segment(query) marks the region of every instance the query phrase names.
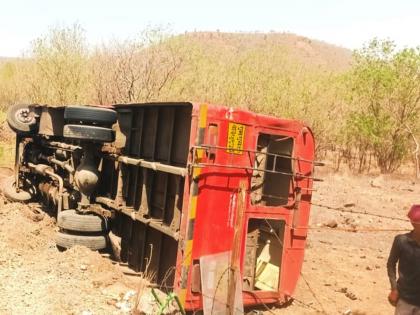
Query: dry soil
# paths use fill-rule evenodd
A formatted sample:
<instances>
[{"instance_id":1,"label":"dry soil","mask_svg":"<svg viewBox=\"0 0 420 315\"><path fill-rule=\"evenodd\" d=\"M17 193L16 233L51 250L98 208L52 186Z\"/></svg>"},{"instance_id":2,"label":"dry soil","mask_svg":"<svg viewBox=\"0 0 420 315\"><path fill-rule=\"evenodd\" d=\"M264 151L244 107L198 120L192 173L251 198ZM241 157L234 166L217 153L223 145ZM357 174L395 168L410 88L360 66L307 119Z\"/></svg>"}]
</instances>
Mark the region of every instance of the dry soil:
<instances>
[{"instance_id":1,"label":"dry soil","mask_svg":"<svg viewBox=\"0 0 420 315\"><path fill-rule=\"evenodd\" d=\"M420 184L406 176L375 177L331 174L323 174L324 182L316 183L313 201L315 205L312 210L308 240L302 274L294 295L295 301L287 307L263 312L267 314L393 314L393 309L386 301L389 285L386 273L386 260L393 238L400 231L373 231L377 229L409 230L411 225L404 219L410 204L419 202ZM107 258L98 253L79 247L63 252L58 251L54 243L55 220L35 204L24 205L15 203L8 203L0 196L0 314L119 314L123 312L121 304L124 295L136 288L136 281L123 274L120 269ZM386 216L403 220L391 219Z\"/></svg>"}]
</instances>

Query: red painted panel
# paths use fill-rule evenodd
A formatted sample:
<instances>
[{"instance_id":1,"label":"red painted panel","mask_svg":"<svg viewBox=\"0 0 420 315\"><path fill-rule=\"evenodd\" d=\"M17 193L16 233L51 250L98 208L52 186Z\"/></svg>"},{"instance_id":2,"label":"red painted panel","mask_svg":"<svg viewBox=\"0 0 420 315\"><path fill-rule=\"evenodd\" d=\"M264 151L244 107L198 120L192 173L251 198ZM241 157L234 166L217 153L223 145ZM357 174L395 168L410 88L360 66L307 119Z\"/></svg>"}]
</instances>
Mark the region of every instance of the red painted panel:
<instances>
[{"instance_id":1,"label":"red painted panel","mask_svg":"<svg viewBox=\"0 0 420 315\"><path fill-rule=\"evenodd\" d=\"M244 168L254 166L253 155L246 152L239 154L231 154L224 150L212 150L216 158L211 160L205 157L203 162L211 164L202 168L199 180L199 188L193 242L193 259L198 260L201 256L223 252L232 248L234 215L236 207L236 198L240 180L246 179L249 188L252 172ZM253 217L282 220L286 223L279 288L278 292L266 292L262 291L244 292L244 304L253 304L281 302L293 294L299 277L302 264L307 231L306 227L309 219L312 179L297 176L295 180L295 186L301 188L301 201L296 209L282 206L274 207L259 206L251 205L249 194L247 198L245 214L247 219ZM273 134L292 137L294 141L293 157L297 159L293 161L295 171L298 175L313 176L314 142L313 136L309 128L297 121L286 120L257 114L244 110L235 109L219 106L208 106L207 124L217 125L218 139L216 144L221 147L226 147L228 143L229 122L245 125L244 150L256 150L257 141L259 133ZM185 239L190 182L191 178L185 182L184 205L181 226L181 238ZM197 130L199 105L194 103L190 141L190 147L193 148ZM189 288L187 298L187 309L194 309L201 308L201 298L199 294L192 295ZM205 134L205 143L215 145L214 135ZM178 266L184 260L181 241L178 256ZM177 268L175 289L179 284L181 269ZM243 260L246 236L245 233L242 238L242 260ZM215 165L235 166L235 168L216 166ZM246 234L246 225L242 229ZM190 162L194 159L191 153Z\"/></svg>"}]
</instances>

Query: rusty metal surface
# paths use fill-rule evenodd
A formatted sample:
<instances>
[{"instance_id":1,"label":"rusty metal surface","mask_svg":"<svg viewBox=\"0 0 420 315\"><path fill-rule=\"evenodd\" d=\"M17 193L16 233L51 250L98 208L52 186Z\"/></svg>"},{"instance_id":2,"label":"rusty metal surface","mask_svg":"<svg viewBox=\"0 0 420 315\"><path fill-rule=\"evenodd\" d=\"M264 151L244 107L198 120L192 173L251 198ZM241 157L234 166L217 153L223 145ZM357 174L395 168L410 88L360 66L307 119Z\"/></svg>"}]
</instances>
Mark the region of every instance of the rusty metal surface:
<instances>
[{"instance_id":1,"label":"rusty metal surface","mask_svg":"<svg viewBox=\"0 0 420 315\"><path fill-rule=\"evenodd\" d=\"M64 107L42 107L42 111L40 116L39 133L42 134L52 136L63 136L64 116Z\"/></svg>"},{"instance_id":2,"label":"rusty metal surface","mask_svg":"<svg viewBox=\"0 0 420 315\"><path fill-rule=\"evenodd\" d=\"M114 144L102 147L103 156L98 194L96 201L118 212L115 233L121 237L121 260L137 271L143 271L147 269L155 274L155 280L165 282L166 286L173 286L174 275L178 246L185 177L188 173L186 168L189 145L192 105L173 103L159 106L145 105L116 106L119 122L113 127L117 132Z\"/></svg>"}]
</instances>

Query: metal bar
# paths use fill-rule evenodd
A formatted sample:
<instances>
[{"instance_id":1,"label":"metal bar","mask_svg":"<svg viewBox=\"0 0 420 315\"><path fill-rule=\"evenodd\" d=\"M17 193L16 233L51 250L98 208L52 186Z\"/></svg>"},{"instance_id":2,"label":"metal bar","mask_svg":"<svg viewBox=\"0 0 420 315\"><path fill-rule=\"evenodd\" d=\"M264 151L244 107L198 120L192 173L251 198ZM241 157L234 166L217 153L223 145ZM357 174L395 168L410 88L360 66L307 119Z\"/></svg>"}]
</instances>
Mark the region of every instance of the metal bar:
<instances>
[{"instance_id":1,"label":"metal bar","mask_svg":"<svg viewBox=\"0 0 420 315\"><path fill-rule=\"evenodd\" d=\"M156 155L155 160L163 162L168 163L170 162L172 146L172 142L174 134L175 109L170 107L166 108L164 107L159 109L158 127L159 131L156 138Z\"/></svg>"},{"instance_id":2,"label":"metal bar","mask_svg":"<svg viewBox=\"0 0 420 315\"><path fill-rule=\"evenodd\" d=\"M114 200L110 198L98 196L95 199L96 202L104 205L113 209L118 210L118 209L117 205L116 205Z\"/></svg>"},{"instance_id":3,"label":"metal bar","mask_svg":"<svg viewBox=\"0 0 420 315\"><path fill-rule=\"evenodd\" d=\"M57 211L58 215L61 212L62 208L62 203L64 184L62 177L55 173L52 168L48 165L42 164L38 164L28 163L28 167L34 172L43 176L48 176L53 179L57 180L59 185L58 190L58 194Z\"/></svg>"},{"instance_id":4,"label":"metal bar","mask_svg":"<svg viewBox=\"0 0 420 315\"><path fill-rule=\"evenodd\" d=\"M277 157L274 157L273 166L273 167L272 171L275 172L276 172Z\"/></svg>"},{"instance_id":5,"label":"metal bar","mask_svg":"<svg viewBox=\"0 0 420 315\"><path fill-rule=\"evenodd\" d=\"M78 150L78 149L82 150L82 148L83 147L70 144L58 142L52 141L53 142L42 141L43 145L44 146L51 147L49 148L54 148L58 147L62 149L69 150Z\"/></svg>"},{"instance_id":6,"label":"metal bar","mask_svg":"<svg viewBox=\"0 0 420 315\"><path fill-rule=\"evenodd\" d=\"M288 203L289 201L289 198L285 198L272 195L259 193L254 191L250 191L252 192L250 193L258 196L270 198L284 201L286 201L288 202L282 205L278 205L281 206L291 206ZM292 200L290 200L290 201L294 201Z\"/></svg>"},{"instance_id":7,"label":"metal bar","mask_svg":"<svg viewBox=\"0 0 420 315\"><path fill-rule=\"evenodd\" d=\"M157 221L153 219L145 218L138 214L138 212L133 211L126 209L121 209L120 211L134 219L170 237L177 241L179 240L179 236L178 233L174 232L168 227L159 221L157 223Z\"/></svg>"},{"instance_id":8,"label":"metal bar","mask_svg":"<svg viewBox=\"0 0 420 315\"><path fill-rule=\"evenodd\" d=\"M16 134L15 151L15 166L14 168L15 174L14 173L15 178L15 184L16 192L19 192L19 177L20 159L20 148L21 136L18 134Z\"/></svg>"},{"instance_id":9,"label":"metal bar","mask_svg":"<svg viewBox=\"0 0 420 315\"><path fill-rule=\"evenodd\" d=\"M73 167L71 166L69 161L61 161L57 159L53 158L51 158L50 157L49 162L59 165L62 168L66 170L70 173L73 174L75 171Z\"/></svg>"},{"instance_id":10,"label":"metal bar","mask_svg":"<svg viewBox=\"0 0 420 315\"><path fill-rule=\"evenodd\" d=\"M123 119L120 116L119 123L119 124L124 122L121 122L126 119L127 123L126 127L128 132L127 134L126 143L123 153L124 152L128 154L132 153L130 152L132 140L132 136L133 136L131 131L133 122L133 116L135 116L132 110L128 110L129 115L127 118Z\"/></svg>"},{"instance_id":11,"label":"metal bar","mask_svg":"<svg viewBox=\"0 0 420 315\"><path fill-rule=\"evenodd\" d=\"M132 121L130 127L130 140L134 139L133 138L133 131L137 136L136 138L138 142L135 148L133 145L135 141L130 142L130 147L129 152L137 156L140 155L142 142L143 142L143 136L142 138L143 133L144 119L144 109L140 108L133 113ZM136 127L132 128L134 124Z\"/></svg>"},{"instance_id":12,"label":"metal bar","mask_svg":"<svg viewBox=\"0 0 420 315\"><path fill-rule=\"evenodd\" d=\"M227 165L218 164L202 163L196 163L194 164L189 164L193 167L203 168L206 167L220 167L224 168L241 169L264 172L273 173L291 176L298 178L302 178L311 179L315 181L324 181L321 179L310 176L308 176L298 173L295 174L291 173L281 172L268 170L260 169L252 167L243 166Z\"/></svg>"},{"instance_id":13,"label":"metal bar","mask_svg":"<svg viewBox=\"0 0 420 315\"><path fill-rule=\"evenodd\" d=\"M177 175L184 177L186 176L188 172L186 168L169 165L158 162L155 162L147 161L143 159L138 159L132 158L125 156L118 156L117 159L120 162L126 164L134 165L150 169L157 171L160 171Z\"/></svg>"},{"instance_id":14,"label":"metal bar","mask_svg":"<svg viewBox=\"0 0 420 315\"><path fill-rule=\"evenodd\" d=\"M164 220L165 216L166 200L167 191L168 187L168 174L163 172L155 173L154 179L153 183L151 187L152 188L151 195L151 216L155 218Z\"/></svg>"},{"instance_id":15,"label":"metal bar","mask_svg":"<svg viewBox=\"0 0 420 315\"><path fill-rule=\"evenodd\" d=\"M122 207L117 206L113 200L109 198L105 197L96 197L95 200L97 202L105 205L117 211L121 212L129 217L134 220L136 220L162 233L169 236L178 242L179 238L178 233L174 232L170 227L163 224L155 220L148 218L144 218L141 214L136 211L134 211L130 208Z\"/></svg>"},{"instance_id":16,"label":"metal bar","mask_svg":"<svg viewBox=\"0 0 420 315\"><path fill-rule=\"evenodd\" d=\"M276 156L286 158L290 158L288 159L294 160L311 163L317 166L325 166L325 163L317 161L314 161L296 157L293 157L288 155L269 153L255 150L245 149L237 149L237 151L254 153L257 154L261 154L265 155ZM217 146L202 144L204 145L197 145L193 146L193 148L202 149L213 149L226 150L226 151L230 150L229 148L221 146Z\"/></svg>"},{"instance_id":17,"label":"metal bar","mask_svg":"<svg viewBox=\"0 0 420 315\"><path fill-rule=\"evenodd\" d=\"M230 264L229 269L230 267L228 286L227 298L226 313L230 315L235 315L235 297L237 282L236 284L237 277L235 276L239 275L240 269L241 240L243 232L243 227L244 223L246 194L247 189L245 179L239 183L238 198L237 206L235 210L236 212L236 217L234 225L234 234L233 238L231 255Z\"/></svg>"},{"instance_id":18,"label":"metal bar","mask_svg":"<svg viewBox=\"0 0 420 315\"><path fill-rule=\"evenodd\" d=\"M142 188L139 210L140 212L143 216L150 215L151 211L151 206L149 205L151 201L151 186L153 185L154 175L153 173L149 172L149 170L145 168L141 168L142 174L142 181L141 190Z\"/></svg>"},{"instance_id":19,"label":"metal bar","mask_svg":"<svg viewBox=\"0 0 420 315\"><path fill-rule=\"evenodd\" d=\"M181 219L181 215L182 209L178 206L180 206L179 202L183 195L183 191L182 187L181 182L183 183L183 181L180 177L171 175L170 177L169 175L169 180L170 184L169 184L168 188L171 188L170 195L169 193L168 199L173 198L173 209L171 222L168 222L172 230L179 230L180 223ZM170 206L172 203L171 201Z\"/></svg>"},{"instance_id":20,"label":"metal bar","mask_svg":"<svg viewBox=\"0 0 420 315\"><path fill-rule=\"evenodd\" d=\"M158 125L159 113L159 108L150 107L144 110L144 117L143 119L144 123L142 137L141 156L151 159L155 159L156 151L156 145Z\"/></svg>"},{"instance_id":21,"label":"metal bar","mask_svg":"<svg viewBox=\"0 0 420 315\"><path fill-rule=\"evenodd\" d=\"M52 178L57 180L59 184L58 198L57 209L57 214L59 214L61 212L62 208L63 190L63 180L60 176L56 174L52 171L50 170L46 170L45 173L47 174Z\"/></svg>"},{"instance_id":22,"label":"metal bar","mask_svg":"<svg viewBox=\"0 0 420 315\"><path fill-rule=\"evenodd\" d=\"M127 185L128 185L127 192L126 200L127 206L134 206L135 204L136 197L138 185L138 168L134 167L135 166L130 166L128 170L128 174Z\"/></svg>"}]
</instances>

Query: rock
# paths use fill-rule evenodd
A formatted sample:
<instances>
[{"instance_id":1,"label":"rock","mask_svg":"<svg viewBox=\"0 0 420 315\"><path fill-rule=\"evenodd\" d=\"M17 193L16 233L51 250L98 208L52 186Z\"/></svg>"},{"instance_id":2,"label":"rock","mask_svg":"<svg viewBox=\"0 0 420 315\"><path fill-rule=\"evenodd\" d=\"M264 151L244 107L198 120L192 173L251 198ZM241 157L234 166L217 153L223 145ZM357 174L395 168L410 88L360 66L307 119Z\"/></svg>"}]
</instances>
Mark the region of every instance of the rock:
<instances>
[{"instance_id":1,"label":"rock","mask_svg":"<svg viewBox=\"0 0 420 315\"><path fill-rule=\"evenodd\" d=\"M357 232L357 225L355 224L351 224L350 227L351 232Z\"/></svg>"},{"instance_id":2,"label":"rock","mask_svg":"<svg viewBox=\"0 0 420 315\"><path fill-rule=\"evenodd\" d=\"M131 290L127 292L126 293L123 298L124 301L127 301L132 297L136 295L136 291L132 290Z\"/></svg>"},{"instance_id":3,"label":"rock","mask_svg":"<svg viewBox=\"0 0 420 315\"><path fill-rule=\"evenodd\" d=\"M81 269L79 270L86 271L87 270L87 266L83 264L82 265L81 264L79 268Z\"/></svg>"},{"instance_id":4,"label":"rock","mask_svg":"<svg viewBox=\"0 0 420 315\"><path fill-rule=\"evenodd\" d=\"M370 186L374 188L381 188L382 186L383 181L382 178L378 177L380 178L376 178L370 181Z\"/></svg>"},{"instance_id":5,"label":"rock","mask_svg":"<svg viewBox=\"0 0 420 315\"><path fill-rule=\"evenodd\" d=\"M45 213L40 210L39 207L37 207L29 205L30 206L24 207L20 210L23 212L24 216L35 222L39 222L43 220L45 216Z\"/></svg>"},{"instance_id":6,"label":"rock","mask_svg":"<svg viewBox=\"0 0 420 315\"><path fill-rule=\"evenodd\" d=\"M111 300L107 300L106 303L109 305L116 306L117 301L114 299L109 299Z\"/></svg>"},{"instance_id":7,"label":"rock","mask_svg":"<svg viewBox=\"0 0 420 315\"><path fill-rule=\"evenodd\" d=\"M357 205L354 203L348 203L344 204L344 207L347 208L351 207L355 207Z\"/></svg>"},{"instance_id":8,"label":"rock","mask_svg":"<svg viewBox=\"0 0 420 315\"><path fill-rule=\"evenodd\" d=\"M356 295L348 290L348 288L344 287L340 289L339 292L344 293L346 297L347 297L352 300L356 300L357 299Z\"/></svg>"},{"instance_id":9,"label":"rock","mask_svg":"<svg viewBox=\"0 0 420 315\"><path fill-rule=\"evenodd\" d=\"M330 220L326 223L324 225L331 228L336 228L338 226L338 222L337 224L336 220L332 219L333 220Z\"/></svg>"},{"instance_id":10,"label":"rock","mask_svg":"<svg viewBox=\"0 0 420 315\"><path fill-rule=\"evenodd\" d=\"M369 266L367 266L366 269L367 270L369 271L373 269Z\"/></svg>"},{"instance_id":11,"label":"rock","mask_svg":"<svg viewBox=\"0 0 420 315\"><path fill-rule=\"evenodd\" d=\"M132 309L132 304L127 301L119 301L121 302L116 302L115 306L121 310L121 312L126 313L130 313Z\"/></svg>"},{"instance_id":12,"label":"rock","mask_svg":"<svg viewBox=\"0 0 420 315\"><path fill-rule=\"evenodd\" d=\"M411 188L402 188L403 191L413 192L415 191Z\"/></svg>"},{"instance_id":13,"label":"rock","mask_svg":"<svg viewBox=\"0 0 420 315\"><path fill-rule=\"evenodd\" d=\"M345 296L352 300L357 300L357 296L353 293L352 292L349 292L345 293Z\"/></svg>"},{"instance_id":14,"label":"rock","mask_svg":"<svg viewBox=\"0 0 420 315\"><path fill-rule=\"evenodd\" d=\"M356 220L351 217L345 217L344 221L343 222L344 224L348 224L349 225L354 223L355 221Z\"/></svg>"}]
</instances>

